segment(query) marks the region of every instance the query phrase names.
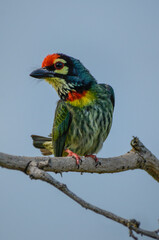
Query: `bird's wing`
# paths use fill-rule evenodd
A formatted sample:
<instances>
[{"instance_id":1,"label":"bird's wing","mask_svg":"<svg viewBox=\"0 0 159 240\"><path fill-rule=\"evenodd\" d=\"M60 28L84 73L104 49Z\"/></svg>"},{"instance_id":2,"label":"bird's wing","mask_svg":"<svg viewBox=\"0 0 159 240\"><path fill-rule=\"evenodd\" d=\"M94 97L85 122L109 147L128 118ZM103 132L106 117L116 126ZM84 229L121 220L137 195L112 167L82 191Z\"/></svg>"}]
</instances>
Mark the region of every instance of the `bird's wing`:
<instances>
[{"instance_id":1,"label":"bird's wing","mask_svg":"<svg viewBox=\"0 0 159 240\"><path fill-rule=\"evenodd\" d=\"M58 157L58 156L62 156L63 151L64 149L66 137L68 132L72 117L71 118L71 113L68 111L66 103L64 101L60 100L57 105L54 121L52 135L53 147L54 151L54 155Z\"/></svg>"},{"instance_id":2,"label":"bird's wing","mask_svg":"<svg viewBox=\"0 0 159 240\"><path fill-rule=\"evenodd\" d=\"M109 92L111 103L112 101L113 109L115 105L115 96L113 88L109 85L105 84L99 84L102 86Z\"/></svg>"}]
</instances>

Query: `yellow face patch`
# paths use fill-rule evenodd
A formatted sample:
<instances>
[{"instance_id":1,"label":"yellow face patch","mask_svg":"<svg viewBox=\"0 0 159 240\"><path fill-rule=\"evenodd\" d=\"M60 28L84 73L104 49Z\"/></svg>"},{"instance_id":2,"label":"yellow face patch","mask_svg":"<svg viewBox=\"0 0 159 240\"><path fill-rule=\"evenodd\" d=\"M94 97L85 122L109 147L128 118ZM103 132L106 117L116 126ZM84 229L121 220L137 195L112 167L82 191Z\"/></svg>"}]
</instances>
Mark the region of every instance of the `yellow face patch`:
<instances>
[{"instance_id":1,"label":"yellow face patch","mask_svg":"<svg viewBox=\"0 0 159 240\"><path fill-rule=\"evenodd\" d=\"M68 89L65 80L59 77L48 77L50 78L45 78L45 82L46 81L54 87L58 94L58 90L61 89L65 89L67 95L68 91L66 90ZM60 74L67 75L67 74L69 70L69 68L68 67L64 65L66 62L64 59L58 58L56 60L55 58L54 65L59 62L63 63L63 64L64 66L60 69L55 69L54 72Z\"/></svg>"},{"instance_id":2,"label":"yellow face patch","mask_svg":"<svg viewBox=\"0 0 159 240\"><path fill-rule=\"evenodd\" d=\"M54 63L59 62L59 61L65 64L66 62L64 59L58 58L56 59L55 59Z\"/></svg>"},{"instance_id":3,"label":"yellow face patch","mask_svg":"<svg viewBox=\"0 0 159 240\"><path fill-rule=\"evenodd\" d=\"M58 93L58 89L60 88L65 84L66 84L64 80L65 79L57 78L59 77L55 77L51 78L46 78L45 81L52 85Z\"/></svg>"},{"instance_id":4,"label":"yellow face patch","mask_svg":"<svg viewBox=\"0 0 159 240\"><path fill-rule=\"evenodd\" d=\"M56 69L53 71L56 73L66 75L68 74L69 68L68 67L64 65L65 66L61 69L60 70ZM57 58L54 62L54 64L58 62L62 62L64 64L67 62L63 59L58 58L58 60Z\"/></svg>"},{"instance_id":5,"label":"yellow face patch","mask_svg":"<svg viewBox=\"0 0 159 240\"><path fill-rule=\"evenodd\" d=\"M46 78L45 81L52 85L55 89L58 94L59 94L59 90L62 90L64 95L67 95L69 91L69 89L64 79L56 77L52 77L54 78Z\"/></svg>"}]
</instances>

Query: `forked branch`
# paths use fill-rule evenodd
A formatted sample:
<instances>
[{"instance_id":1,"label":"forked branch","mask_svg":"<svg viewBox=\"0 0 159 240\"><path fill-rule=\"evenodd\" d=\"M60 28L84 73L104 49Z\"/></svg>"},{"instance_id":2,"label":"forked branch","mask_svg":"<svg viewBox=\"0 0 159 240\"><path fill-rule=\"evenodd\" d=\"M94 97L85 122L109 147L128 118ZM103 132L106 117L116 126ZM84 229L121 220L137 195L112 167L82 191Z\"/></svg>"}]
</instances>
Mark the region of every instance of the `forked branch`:
<instances>
[{"instance_id":1,"label":"forked branch","mask_svg":"<svg viewBox=\"0 0 159 240\"><path fill-rule=\"evenodd\" d=\"M134 137L132 141L131 140L132 150L124 155L118 157L108 158L102 158L98 160L102 163L96 168L94 162L91 158L84 159L78 170L74 159L65 157L58 158L38 157L28 157L16 156L0 153L0 166L11 169L23 171L33 179L38 179L47 182L61 191L79 204L83 207L103 216L119 223L123 225L129 229L130 236L135 239L138 239L134 235L133 231L139 234L143 235L148 236L155 239L159 239L158 230L154 231L148 231L140 228L140 223L134 219L130 220L120 217L112 213L97 207L85 201L67 188L65 184L61 183L53 178L47 171L57 172L61 173L70 171L79 172L102 173L112 173L136 169L141 169L146 171L157 181L159 181L159 160L140 142L138 138Z\"/></svg>"}]
</instances>

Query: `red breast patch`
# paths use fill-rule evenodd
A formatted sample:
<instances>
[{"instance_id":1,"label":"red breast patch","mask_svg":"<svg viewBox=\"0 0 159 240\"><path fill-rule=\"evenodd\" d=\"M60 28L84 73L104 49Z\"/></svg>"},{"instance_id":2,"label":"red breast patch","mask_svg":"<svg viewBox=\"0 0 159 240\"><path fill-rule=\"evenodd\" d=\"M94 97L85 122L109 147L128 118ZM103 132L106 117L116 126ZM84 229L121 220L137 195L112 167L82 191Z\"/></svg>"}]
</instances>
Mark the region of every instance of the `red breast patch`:
<instances>
[{"instance_id":1,"label":"red breast patch","mask_svg":"<svg viewBox=\"0 0 159 240\"><path fill-rule=\"evenodd\" d=\"M86 95L87 91L83 91L82 93L73 92L69 92L68 95L68 96L67 100L72 102L73 101L79 99L80 99Z\"/></svg>"}]
</instances>

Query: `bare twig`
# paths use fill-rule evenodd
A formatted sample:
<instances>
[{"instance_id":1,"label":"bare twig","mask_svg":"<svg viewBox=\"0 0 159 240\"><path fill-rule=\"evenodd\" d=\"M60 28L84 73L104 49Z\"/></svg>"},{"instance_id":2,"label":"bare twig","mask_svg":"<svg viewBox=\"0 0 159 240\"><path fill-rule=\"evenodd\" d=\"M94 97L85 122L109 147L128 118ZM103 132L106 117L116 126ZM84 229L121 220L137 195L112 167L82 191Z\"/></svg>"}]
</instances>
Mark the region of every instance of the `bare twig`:
<instances>
[{"instance_id":1,"label":"bare twig","mask_svg":"<svg viewBox=\"0 0 159 240\"><path fill-rule=\"evenodd\" d=\"M138 239L134 234L132 230L133 229L129 229L129 236L136 240L138 240Z\"/></svg>"}]
</instances>

